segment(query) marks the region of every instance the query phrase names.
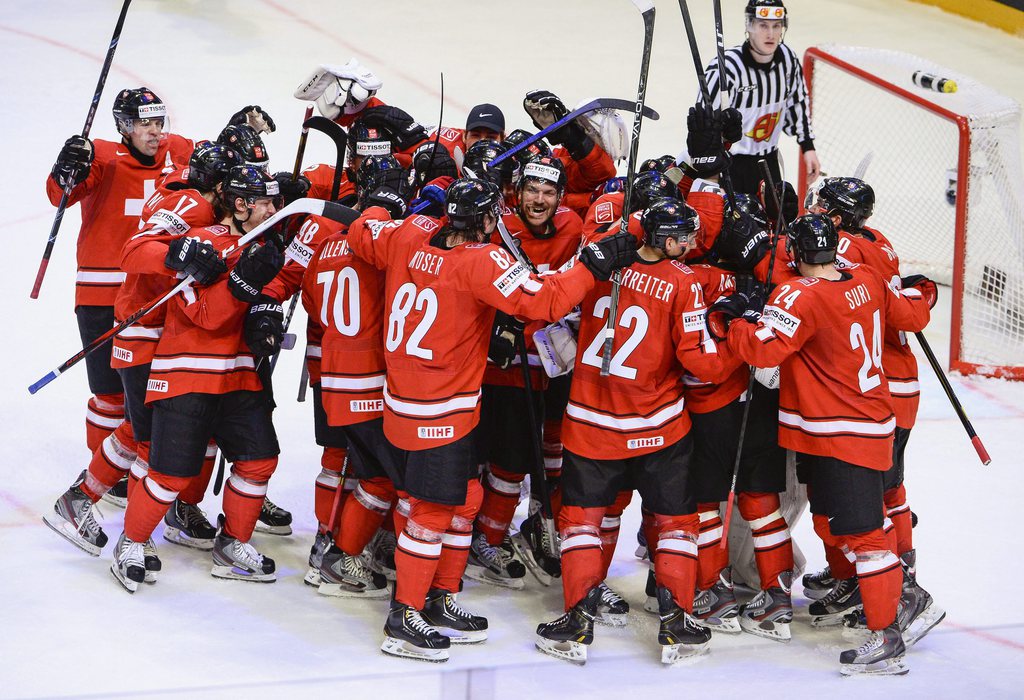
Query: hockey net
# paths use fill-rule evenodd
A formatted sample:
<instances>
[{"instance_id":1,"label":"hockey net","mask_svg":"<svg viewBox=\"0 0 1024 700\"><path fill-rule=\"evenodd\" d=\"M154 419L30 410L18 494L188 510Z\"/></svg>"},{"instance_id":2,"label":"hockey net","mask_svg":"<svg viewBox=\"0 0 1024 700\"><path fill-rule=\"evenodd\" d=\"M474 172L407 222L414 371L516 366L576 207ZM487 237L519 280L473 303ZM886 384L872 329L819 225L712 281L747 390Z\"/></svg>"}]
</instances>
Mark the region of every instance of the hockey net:
<instances>
[{"instance_id":1,"label":"hockey net","mask_svg":"<svg viewBox=\"0 0 1024 700\"><path fill-rule=\"evenodd\" d=\"M831 175L856 175L859 169L876 194L876 204L869 225L883 232L892 242L900 258L902 275L921 273L952 287L950 368L963 372L1024 380L1024 184L1019 137L1020 104L963 74L907 53L871 48L825 45L808 49L804 58L817 148L822 167ZM911 80L916 70L957 81L956 93L941 93L917 87ZM806 190L806 176L801 167L799 186L801 197Z\"/></svg>"}]
</instances>

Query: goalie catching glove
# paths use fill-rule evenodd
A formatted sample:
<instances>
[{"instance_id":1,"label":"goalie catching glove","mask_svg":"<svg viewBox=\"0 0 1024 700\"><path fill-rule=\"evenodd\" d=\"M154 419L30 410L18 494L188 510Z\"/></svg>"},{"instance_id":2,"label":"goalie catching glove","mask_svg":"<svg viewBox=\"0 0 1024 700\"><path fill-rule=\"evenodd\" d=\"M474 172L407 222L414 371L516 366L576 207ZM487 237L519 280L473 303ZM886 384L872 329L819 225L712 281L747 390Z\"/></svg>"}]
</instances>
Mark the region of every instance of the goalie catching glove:
<instances>
[{"instance_id":1,"label":"goalie catching glove","mask_svg":"<svg viewBox=\"0 0 1024 700\"><path fill-rule=\"evenodd\" d=\"M175 239L170 242L165 260L165 266L172 270L183 273L194 278L199 285L204 286L211 284L221 275L227 272L227 267L216 249L210 244L197 239L183 236Z\"/></svg>"},{"instance_id":2,"label":"goalie catching glove","mask_svg":"<svg viewBox=\"0 0 1024 700\"><path fill-rule=\"evenodd\" d=\"M326 64L321 65L294 91L294 97L307 101L315 102L320 113L328 119L335 120L344 115L358 114L382 86L382 81L369 69L354 58L341 66Z\"/></svg>"},{"instance_id":3,"label":"goalie catching glove","mask_svg":"<svg viewBox=\"0 0 1024 700\"><path fill-rule=\"evenodd\" d=\"M543 367L547 376L551 378L567 374L573 369L577 352L577 335L580 315L578 311L533 333L533 339Z\"/></svg>"},{"instance_id":4,"label":"goalie catching glove","mask_svg":"<svg viewBox=\"0 0 1024 700\"><path fill-rule=\"evenodd\" d=\"M280 350L284 336L284 312L281 304L267 295L260 295L255 303L250 305L244 321L244 336L246 343L255 357L266 357L271 356Z\"/></svg>"}]
</instances>

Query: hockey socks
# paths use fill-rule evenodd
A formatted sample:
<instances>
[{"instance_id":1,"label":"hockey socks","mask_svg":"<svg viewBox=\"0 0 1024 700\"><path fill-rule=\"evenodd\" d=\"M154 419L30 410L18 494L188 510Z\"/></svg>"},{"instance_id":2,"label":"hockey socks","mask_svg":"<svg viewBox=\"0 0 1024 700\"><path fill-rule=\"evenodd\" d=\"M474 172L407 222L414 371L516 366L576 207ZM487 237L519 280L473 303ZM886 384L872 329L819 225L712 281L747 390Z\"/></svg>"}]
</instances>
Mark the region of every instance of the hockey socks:
<instances>
[{"instance_id":1,"label":"hockey socks","mask_svg":"<svg viewBox=\"0 0 1024 700\"><path fill-rule=\"evenodd\" d=\"M113 432L124 420L124 396L122 392L117 394L101 394L90 397L87 405L86 422L86 429L87 445L90 452L95 453L105 438Z\"/></svg>"},{"instance_id":2,"label":"hockey socks","mask_svg":"<svg viewBox=\"0 0 1024 700\"><path fill-rule=\"evenodd\" d=\"M179 499L185 503L197 506L203 499L212 476L218 452L216 444L211 441L207 447L200 474L192 479L188 486L179 493Z\"/></svg>"},{"instance_id":3,"label":"hockey socks","mask_svg":"<svg viewBox=\"0 0 1024 700\"><path fill-rule=\"evenodd\" d=\"M813 514L813 521L814 529L823 542L826 559L830 568L833 579L838 580L850 579L856 576L855 562L857 556L851 551L845 551L841 546L840 538L832 535L828 522L827 516L819 514Z\"/></svg>"},{"instance_id":4,"label":"hockey socks","mask_svg":"<svg viewBox=\"0 0 1024 700\"><path fill-rule=\"evenodd\" d=\"M698 589L707 590L711 588L718 582L720 573L729 563L729 547L722 548L721 544L723 537L723 523L720 515L718 502L698 504L699 529L697 542L698 548ZM649 543L653 540L648 539Z\"/></svg>"},{"instance_id":5,"label":"hockey socks","mask_svg":"<svg viewBox=\"0 0 1024 700\"><path fill-rule=\"evenodd\" d=\"M314 510L320 529L329 532L337 531L347 496L352 490L345 491L345 485L340 486L343 490L339 497L337 493L341 478L341 474L348 451L344 448L324 447L321 459L321 471L315 481Z\"/></svg>"},{"instance_id":6,"label":"hockey socks","mask_svg":"<svg viewBox=\"0 0 1024 700\"><path fill-rule=\"evenodd\" d=\"M130 423L122 421L120 425L100 443L99 448L94 451L81 490L95 503L112 487L126 475L137 457L136 444Z\"/></svg>"},{"instance_id":7,"label":"hockey socks","mask_svg":"<svg viewBox=\"0 0 1024 700\"><path fill-rule=\"evenodd\" d=\"M562 540L561 553L563 591L565 610L569 611L604 580L604 569L600 525L608 509L602 507L584 508L577 506L563 505L559 522L559 527Z\"/></svg>"},{"instance_id":8,"label":"hockey socks","mask_svg":"<svg viewBox=\"0 0 1024 700\"><path fill-rule=\"evenodd\" d=\"M600 535L602 546L602 580L606 579L615 552L621 524L621 516L632 499L632 491L622 491L617 495L615 503L607 508L600 524Z\"/></svg>"},{"instance_id":9,"label":"hockey socks","mask_svg":"<svg viewBox=\"0 0 1024 700\"><path fill-rule=\"evenodd\" d=\"M484 534L488 543L493 546L500 545L508 531L519 502L524 475L506 471L493 464L489 464L484 480L483 499L477 519L476 528Z\"/></svg>"},{"instance_id":10,"label":"hockey socks","mask_svg":"<svg viewBox=\"0 0 1024 700\"><path fill-rule=\"evenodd\" d=\"M675 601L685 612L692 613L697 574L698 548L697 544L698 516L694 514L678 516L655 515L658 537L654 555L655 573L657 584L670 590Z\"/></svg>"},{"instance_id":11,"label":"hockey socks","mask_svg":"<svg viewBox=\"0 0 1024 700\"><path fill-rule=\"evenodd\" d=\"M478 514L483 496L482 487L476 479L467 482L467 496L464 504L455 508L450 524L442 539L442 550L431 588L439 588L456 594L461 586L461 579L465 570L470 548L474 520Z\"/></svg>"},{"instance_id":12,"label":"hockey socks","mask_svg":"<svg viewBox=\"0 0 1024 700\"><path fill-rule=\"evenodd\" d=\"M901 562L894 552L895 542L895 533L885 533L881 528L867 533L840 536L843 544L856 555L856 572L868 628L872 630L881 630L892 624L895 619L899 599L902 591L903 577Z\"/></svg>"},{"instance_id":13,"label":"hockey socks","mask_svg":"<svg viewBox=\"0 0 1024 700\"><path fill-rule=\"evenodd\" d=\"M793 547L788 526L780 511L780 501L778 493L739 493L738 502L740 514L748 523L752 534L755 552L755 559L760 578L760 586L762 590L777 586L779 575L785 571L792 571L794 567Z\"/></svg>"},{"instance_id":14,"label":"hockey socks","mask_svg":"<svg viewBox=\"0 0 1024 700\"><path fill-rule=\"evenodd\" d=\"M181 489L187 486L192 477L177 477L151 471L140 480L133 492L125 512L124 535L133 542L144 543L149 539L157 525L163 518Z\"/></svg>"},{"instance_id":15,"label":"hockey socks","mask_svg":"<svg viewBox=\"0 0 1024 700\"><path fill-rule=\"evenodd\" d=\"M912 515L907 501L905 485L901 484L897 487L886 491L884 495L884 502L887 516L893 523L897 540L896 551L900 556L913 550L912 523Z\"/></svg>"},{"instance_id":16,"label":"hockey socks","mask_svg":"<svg viewBox=\"0 0 1024 700\"><path fill-rule=\"evenodd\" d=\"M277 457L260 460L239 460L234 463L224 491L223 501L224 523L223 530L227 535L244 543L249 541L262 509L268 486L268 482L277 466Z\"/></svg>"},{"instance_id":17,"label":"hockey socks","mask_svg":"<svg viewBox=\"0 0 1024 700\"><path fill-rule=\"evenodd\" d=\"M361 553L385 519L396 496L394 485L384 476L360 480L350 497L346 499L340 520L340 530L336 540L340 549L351 556L356 556Z\"/></svg>"}]
</instances>

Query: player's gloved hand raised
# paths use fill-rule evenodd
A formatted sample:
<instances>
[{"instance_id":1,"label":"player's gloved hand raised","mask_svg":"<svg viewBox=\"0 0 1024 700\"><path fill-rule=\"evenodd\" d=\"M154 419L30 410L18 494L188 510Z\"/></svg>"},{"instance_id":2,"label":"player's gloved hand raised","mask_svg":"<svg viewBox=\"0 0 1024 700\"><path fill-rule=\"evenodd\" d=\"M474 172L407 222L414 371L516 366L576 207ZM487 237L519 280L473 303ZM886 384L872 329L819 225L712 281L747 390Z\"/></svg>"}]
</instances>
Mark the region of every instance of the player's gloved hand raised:
<instances>
[{"instance_id":1,"label":"player's gloved hand raised","mask_svg":"<svg viewBox=\"0 0 1024 700\"><path fill-rule=\"evenodd\" d=\"M923 275L916 274L901 278L902 288L914 288L921 292L926 301L929 305L929 308L933 308L937 302L938 296L937 286L935 282Z\"/></svg>"},{"instance_id":2,"label":"player's gloved hand raised","mask_svg":"<svg viewBox=\"0 0 1024 700\"><path fill-rule=\"evenodd\" d=\"M738 109L730 107L722 111L721 115L722 121L722 136L724 140L730 144L738 143L743 137L742 124L742 115Z\"/></svg>"},{"instance_id":3,"label":"player's gloved hand raised","mask_svg":"<svg viewBox=\"0 0 1024 700\"><path fill-rule=\"evenodd\" d=\"M387 133L395 149L401 151L405 150L428 138L428 133L424 127L414 120L412 116L398 107L381 105L363 109L360 119L367 126L381 129Z\"/></svg>"},{"instance_id":4,"label":"player's gloved hand raised","mask_svg":"<svg viewBox=\"0 0 1024 700\"><path fill-rule=\"evenodd\" d=\"M81 136L76 135L67 139L59 154L51 172L55 180L61 187L76 186L86 179L90 171L94 156L93 143Z\"/></svg>"},{"instance_id":5,"label":"player's gloved hand raised","mask_svg":"<svg viewBox=\"0 0 1024 700\"><path fill-rule=\"evenodd\" d=\"M524 109L530 117L537 129L541 130L549 126L567 115L568 111L561 99L549 91L545 90L534 90L527 93L523 102Z\"/></svg>"},{"instance_id":6,"label":"player's gloved hand raised","mask_svg":"<svg viewBox=\"0 0 1024 700\"><path fill-rule=\"evenodd\" d=\"M697 176L704 178L717 175L728 167L730 160L722 142L723 120L722 113L703 103L699 103L689 109L687 120L687 148L690 158L690 163Z\"/></svg>"},{"instance_id":7,"label":"player's gloved hand raised","mask_svg":"<svg viewBox=\"0 0 1024 700\"><path fill-rule=\"evenodd\" d=\"M227 272L227 266L216 249L210 244L194 238L182 236L171 241L168 247L168 252L165 258L165 266L172 270L183 273L194 278L199 285L205 286L211 284L221 275Z\"/></svg>"},{"instance_id":8,"label":"player's gloved hand raised","mask_svg":"<svg viewBox=\"0 0 1024 700\"><path fill-rule=\"evenodd\" d=\"M242 302L255 303L260 297L263 287L275 277L284 264L284 257L280 247L272 243L250 245L243 253L230 272L228 281L229 289L234 296Z\"/></svg>"},{"instance_id":9,"label":"player's gloved hand raised","mask_svg":"<svg viewBox=\"0 0 1024 700\"><path fill-rule=\"evenodd\" d=\"M273 133L276 129L276 124L269 114L262 109L259 105L249 105L244 107L234 114L229 120L228 125L247 125L251 127L258 133Z\"/></svg>"},{"instance_id":10,"label":"player's gloved hand raised","mask_svg":"<svg viewBox=\"0 0 1024 700\"><path fill-rule=\"evenodd\" d=\"M404 217L407 209L405 201L401 195L392 188L385 185L377 188L367 196L366 203L367 207L377 206L386 209L393 219L400 219Z\"/></svg>"},{"instance_id":11,"label":"player's gloved hand raised","mask_svg":"<svg viewBox=\"0 0 1024 700\"><path fill-rule=\"evenodd\" d=\"M740 318L750 323L757 323L760 318L760 312L756 307L759 302L752 299L742 292L737 292L731 295L720 298L707 310L705 321L709 333L717 341L722 341L726 339L730 323L735 319Z\"/></svg>"},{"instance_id":12,"label":"player's gloved hand raised","mask_svg":"<svg viewBox=\"0 0 1024 700\"><path fill-rule=\"evenodd\" d=\"M284 337L284 315L282 305L272 298L266 295L258 295L255 303L251 304L244 320L244 338L253 355L257 357L265 357L273 355L281 349L281 344Z\"/></svg>"},{"instance_id":13,"label":"player's gloved hand raised","mask_svg":"<svg viewBox=\"0 0 1024 700\"><path fill-rule=\"evenodd\" d=\"M445 214L445 189L436 184L431 183L422 188L419 196L411 202L411 211L416 213L435 218L439 218Z\"/></svg>"},{"instance_id":14,"label":"player's gloved hand raised","mask_svg":"<svg viewBox=\"0 0 1024 700\"><path fill-rule=\"evenodd\" d=\"M440 144L436 144L432 141L428 141L417 147L413 154L412 165L415 175L415 186L418 190L435 178L442 177L458 178L458 171L456 163L446 148Z\"/></svg>"},{"instance_id":15,"label":"player's gloved hand raised","mask_svg":"<svg viewBox=\"0 0 1024 700\"><path fill-rule=\"evenodd\" d=\"M614 271L633 264L637 259L637 242L633 235L626 231L620 232L584 247L579 254L579 260L598 280L607 281Z\"/></svg>"},{"instance_id":16,"label":"player's gloved hand raised","mask_svg":"<svg viewBox=\"0 0 1024 700\"><path fill-rule=\"evenodd\" d=\"M307 197L311 186L310 180L305 176L300 174L297 179L293 179L292 173L286 171L275 173L273 177L279 186L282 207L285 206L299 199Z\"/></svg>"},{"instance_id":17,"label":"player's gloved hand raised","mask_svg":"<svg viewBox=\"0 0 1024 700\"><path fill-rule=\"evenodd\" d=\"M488 350L488 358L501 369L508 369L517 355L517 344L524 331L525 325L513 316L497 311L494 322Z\"/></svg>"}]
</instances>

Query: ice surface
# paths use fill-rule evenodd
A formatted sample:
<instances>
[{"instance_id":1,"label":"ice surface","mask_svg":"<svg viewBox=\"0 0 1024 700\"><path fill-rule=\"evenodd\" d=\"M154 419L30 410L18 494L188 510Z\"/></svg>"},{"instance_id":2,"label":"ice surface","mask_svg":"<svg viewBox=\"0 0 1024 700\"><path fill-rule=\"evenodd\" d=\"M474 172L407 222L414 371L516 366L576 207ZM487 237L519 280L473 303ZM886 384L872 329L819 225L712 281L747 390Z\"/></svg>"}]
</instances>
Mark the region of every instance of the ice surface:
<instances>
[{"instance_id":1,"label":"ice surface","mask_svg":"<svg viewBox=\"0 0 1024 700\"><path fill-rule=\"evenodd\" d=\"M10 264L3 278L3 419L0 423L0 549L7 572L0 582L0 697L242 697L253 694L312 697L512 698L558 696L593 698L672 694L847 697L886 692L903 697L1021 697L1024 680L1024 617L1018 596L1024 572L1016 539L1024 408L1024 386L997 381L955 378L954 384L994 460L982 468L935 380L924 366L921 415L909 447L908 490L921 522L915 533L921 580L950 616L908 656L911 674L903 679L848 680L837 675L839 632L811 629L799 590L793 642L787 646L747 636L713 639L710 657L690 668L661 669L654 619L639 611L626 629L600 628L587 667L578 670L533 651L533 627L561 613L561 592L531 583L520 593L469 583L460 601L492 622L486 645L453 649L451 663L438 667L387 658L378 653L385 603L323 599L301 583L313 530L312 485L319 468L309 405L293 402L300 353L288 353L279 364L277 422L284 454L269 494L297 516L292 537L256 536L257 547L278 561L280 580L272 586L213 580L208 556L158 541L164 567L159 583L129 597L108 574L109 549L97 560L61 541L42 524L40 516L87 463L83 430L85 367L77 367L31 398L25 388L80 347L72 313L77 206L68 212L39 301L27 299L53 214L42 185L62 142L80 129L120 3L116 0L5 2L0 7L0 126L6 208L0 228ZM277 169L291 169L303 106L290 93L315 66L357 56L385 81L381 96L432 125L438 118L438 72L446 72L445 124L459 126L471 105L490 101L503 106L509 129L531 125L518 106L527 89L550 88L571 103L590 96L634 96L643 27L627 0L312 2L308 0L135 0L93 129L94 137L115 138L109 105L119 88L146 84L170 104L173 130L193 138L213 137L236 108L257 102L272 114L280 128L266 139ZM792 0L789 42L796 50L821 41L897 48L950 64L1021 100L1024 96L1024 41L904 0ZM661 1L647 101L663 118L643 126L642 157L681 150L683 117L697 90L676 3ZM645 571L631 556L639 508L628 509L610 581L641 612ZM692 2L705 62L715 47L710 2ZM948 298L946 293L928 335L943 357L948 343ZM821 549L805 518L795 532L814 568L823 563ZM741 41L743 2L726 1L726 42ZM326 139L312 135L306 162L334 161ZM122 512L102 505L102 524L113 539L119 533ZM792 178L797 154L789 138L784 151ZM210 495L203 505L214 516L220 503Z\"/></svg>"}]
</instances>

